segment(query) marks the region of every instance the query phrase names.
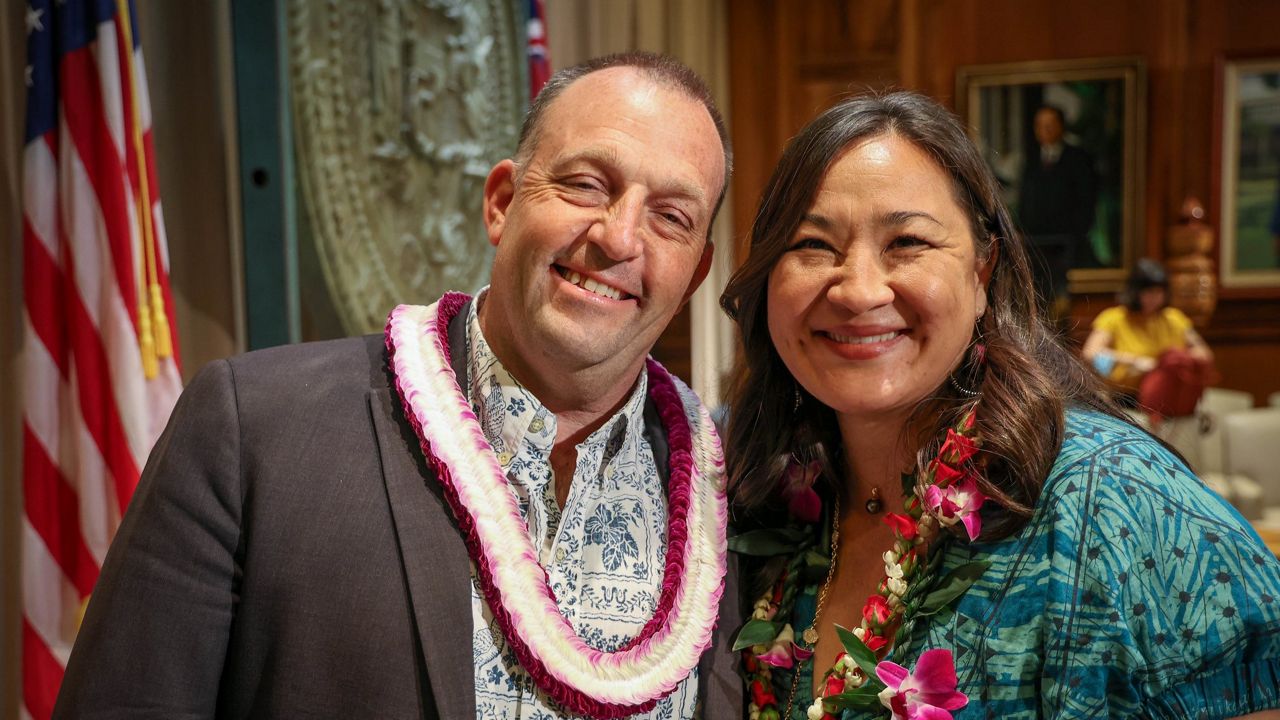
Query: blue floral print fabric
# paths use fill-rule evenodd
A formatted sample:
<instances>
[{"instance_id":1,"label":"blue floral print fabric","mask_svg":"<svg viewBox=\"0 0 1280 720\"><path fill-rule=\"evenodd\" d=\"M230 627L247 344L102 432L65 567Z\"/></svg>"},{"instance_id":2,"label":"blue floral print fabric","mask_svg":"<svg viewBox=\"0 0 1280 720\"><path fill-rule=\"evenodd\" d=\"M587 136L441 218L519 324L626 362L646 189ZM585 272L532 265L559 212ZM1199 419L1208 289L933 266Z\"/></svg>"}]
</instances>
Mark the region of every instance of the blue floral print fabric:
<instances>
[{"instance_id":1,"label":"blue floral print fabric","mask_svg":"<svg viewBox=\"0 0 1280 720\"><path fill-rule=\"evenodd\" d=\"M959 690L969 696L968 706L954 713L956 720L1043 718L1154 718L1216 720L1280 706L1280 563L1233 507L1205 487L1176 456L1134 426L1097 413L1072 411L1068 414L1065 440L1028 525L1013 537L993 543L948 542L936 550L944 555L933 579L971 561L988 561L989 569L949 609L928 617L908 617L888 658L910 668L927 648L950 648L955 658ZM797 630L807 627L813 612L811 593L796 600ZM860 720L871 715L849 711L844 717Z\"/></svg>"}]
</instances>

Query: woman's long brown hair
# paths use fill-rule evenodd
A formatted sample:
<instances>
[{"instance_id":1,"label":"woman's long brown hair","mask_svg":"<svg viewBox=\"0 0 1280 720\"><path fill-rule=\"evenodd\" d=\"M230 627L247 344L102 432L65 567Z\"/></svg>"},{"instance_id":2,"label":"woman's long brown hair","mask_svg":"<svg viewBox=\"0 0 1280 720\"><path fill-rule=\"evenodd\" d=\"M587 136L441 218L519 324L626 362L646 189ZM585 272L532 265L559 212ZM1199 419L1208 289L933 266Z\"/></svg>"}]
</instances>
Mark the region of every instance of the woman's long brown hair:
<instances>
[{"instance_id":1,"label":"woman's long brown hair","mask_svg":"<svg viewBox=\"0 0 1280 720\"><path fill-rule=\"evenodd\" d=\"M790 241L829 167L856 142L890 134L906 139L933 158L951 181L953 195L969 220L979 260L996 257L987 290L988 309L978 323L987 358L965 381L978 384L978 429L988 463L981 489L996 505L984 511L982 539L991 540L1014 534L1028 519L1062 443L1067 405L1085 406L1127 420L1100 381L1044 323L1033 285L1026 245L1002 202L997 181L956 117L934 101L912 92L858 96L836 105L809 124L788 145L765 190L752 228L749 258L730 280L721 300L722 309L738 324L743 350L730 387L726 454L732 499L740 509L782 514L779 483L788 457L821 460L827 484L845 476L845 460L834 412L799 387L775 350L767 326L768 277ZM936 455L946 429L962 417L973 401L945 383L915 409L909 424L919 467Z\"/></svg>"}]
</instances>

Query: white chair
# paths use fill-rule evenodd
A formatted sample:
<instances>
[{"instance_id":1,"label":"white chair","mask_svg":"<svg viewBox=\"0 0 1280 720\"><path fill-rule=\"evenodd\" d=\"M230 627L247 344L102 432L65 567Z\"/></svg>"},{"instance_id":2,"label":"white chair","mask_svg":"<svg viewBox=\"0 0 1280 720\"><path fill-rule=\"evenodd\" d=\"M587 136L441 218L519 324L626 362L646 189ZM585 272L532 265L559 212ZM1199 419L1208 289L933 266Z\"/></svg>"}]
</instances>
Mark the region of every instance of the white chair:
<instances>
[{"instance_id":1,"label":"white chair","mask_svg":"<svg viewBox=\"0 0 1280 720\"><path fill-rule=\"evenodd\" d=\"M1272 407L1280 407L1280 391L1271 393L1268 397L1268 405Z\"/></svg>"},{"instance_id":2,"label":"white chair","mask_svg":"<svg viewBox=\"0 0 1280 720\"><path fill-rule=\"evenodd\" d=\"M1222 418L1223 459L1223 472L1229 480L1233 494L1232 500L1247 519L1255 520L1274 513L1273 508L1280 509L1280 408L1269 407L1231 412Z\"/></svg>"},{"instance_id":3,"label":"white chair","mask_svg":"<svg viewBox=\"0 0 1280 720\"><path fill-rule=\"evenodd\" d=\"M1224 472L1222 429L1223 419L1230 413L1253 408L1253 395L1247 392L1222 388L1211 387L1206 389L1197 407L1197 415L1206 417L1208 431L1198 436L1196 458L1192 461L1193 469L1202 476L1211 473Z\"/></svg>"}]
</instances>

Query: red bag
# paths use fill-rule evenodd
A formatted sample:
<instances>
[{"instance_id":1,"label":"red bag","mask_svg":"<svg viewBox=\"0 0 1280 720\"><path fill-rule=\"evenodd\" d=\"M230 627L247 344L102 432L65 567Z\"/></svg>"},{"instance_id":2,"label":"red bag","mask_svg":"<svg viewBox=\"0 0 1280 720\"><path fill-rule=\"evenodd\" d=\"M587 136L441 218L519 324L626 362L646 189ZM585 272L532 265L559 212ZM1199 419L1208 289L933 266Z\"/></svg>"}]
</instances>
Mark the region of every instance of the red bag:
<instances>
[{"instance_id":1,"label":"red bag","mask_svg":"<svg viewBox=\"0 0 1280 720\"><path fill-rule=\"evenodd\" d=\"M1217 379L1216 371L1210 362L1193 357L1188 351L1181 349L1172 349L1164 352L1158 359L1156 368L1145 375L1140 382L1138 396L1139 405L1148 411L1154 424L1167 417L1183 417L1192 415L1205 388Z\"/></svg>"}]
</instances>

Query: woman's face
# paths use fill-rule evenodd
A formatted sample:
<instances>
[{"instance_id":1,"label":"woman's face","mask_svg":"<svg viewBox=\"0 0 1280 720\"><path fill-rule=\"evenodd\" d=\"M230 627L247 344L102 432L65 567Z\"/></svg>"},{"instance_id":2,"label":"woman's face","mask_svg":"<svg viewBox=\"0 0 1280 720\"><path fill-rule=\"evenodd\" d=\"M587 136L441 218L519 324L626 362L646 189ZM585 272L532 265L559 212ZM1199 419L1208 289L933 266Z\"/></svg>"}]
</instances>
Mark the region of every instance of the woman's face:
<instances>
[{"instance_id":1,"label":"woman's face","mask_svg":"<svg viewBox=\"0 0 1280 720\"><path fill-rule=\"evenodd\" d=\"M1167 299L1167 294L1165 288L1158 286L1152 286L1140 290L1138 295L1140 308L1143 315L1153 315L1165 306Z\"/></svg>"},{"instance_id":2,"label":"woman's face","mask_svg":"<svg viewBox=\"0 0 1280 720\"><path fill-rule=\"evenodd\" d=\"M775 348L797 381L811 394L843 416L860 420L903 418L921 400L934 392L961 360L986 305L985 290L991 263L979 263L968 217L954 199L950 179L930 157L908 141L890 133L851 145L829 168L806 215L771 272L768 287L768 325Z\"/></svg>"}]
</instances>

